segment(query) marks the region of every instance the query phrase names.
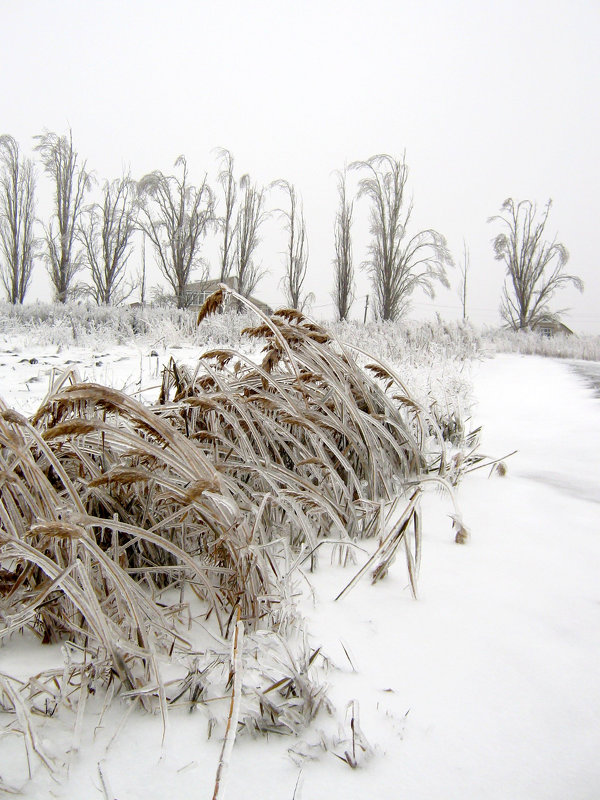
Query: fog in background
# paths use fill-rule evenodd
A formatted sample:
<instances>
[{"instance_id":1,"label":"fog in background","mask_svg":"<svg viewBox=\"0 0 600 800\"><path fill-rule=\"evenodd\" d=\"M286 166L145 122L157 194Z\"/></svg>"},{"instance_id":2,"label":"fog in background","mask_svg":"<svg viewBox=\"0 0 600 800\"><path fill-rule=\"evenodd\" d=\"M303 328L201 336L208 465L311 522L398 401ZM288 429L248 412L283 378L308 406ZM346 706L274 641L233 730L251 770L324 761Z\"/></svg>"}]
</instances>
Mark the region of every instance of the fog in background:
<instances>
[{"instance_id":1,"label":"fog in background","mask_svg":"<svg viewBox=\"0 0 600 800\"><path fill-rule=\"evenodd\" d=\"M568 269L585 280L583 296L570 287L555 298L553 308L571 307L564 321L577 332L600 333L600 287L597 265L600 169L599 146L600 5L588 2L539 0L396 2L194 2L94 2L3 2L0 26L0 132L14 135L25 154L33 153L33 136L47 129L63 135L71 127L76 150L101 181L118 177L125 168L136 179L157 168L169 174L179 153L187 156L192 182L199 183L206 171L214 188L217 170L215 148L226 147L234 154L237 177L247 172L261 184L282 178L292 182L303 198L310 252L306 290L315 292L314 317L333 315L333 225L337 202L335 170L354 160L385 152L405 158L410 168L409 191L414 200L413 231L430 226L445 234L456 261L461 258L464 238L471 253L467 314L476 323L497 324L503 268L493 257L491 241L498 228L486 223L507 197L554 202L546 232L564 243L572 254ZM284 302L280 289L285 241L283 222L275 216L264 228L260 257L268 272L255 294L275 306ZM355 254L357 293L352 315L361 318L369 280L357 267L365 257L368 240L367 209L365 200L356 203ZM458 272L452 272L452 290L440 289L434 302L415 294L412 315L459 318ZM52 297L44 266L37 265L30 299ZM49 218L49 182L38 167L38 214ZM283 193L273 190L267 197L268 209L284 203ZM216 276L215 242L205 248ZM139 250L129 263L139 266Z\"/></svg>"}]
</instances>

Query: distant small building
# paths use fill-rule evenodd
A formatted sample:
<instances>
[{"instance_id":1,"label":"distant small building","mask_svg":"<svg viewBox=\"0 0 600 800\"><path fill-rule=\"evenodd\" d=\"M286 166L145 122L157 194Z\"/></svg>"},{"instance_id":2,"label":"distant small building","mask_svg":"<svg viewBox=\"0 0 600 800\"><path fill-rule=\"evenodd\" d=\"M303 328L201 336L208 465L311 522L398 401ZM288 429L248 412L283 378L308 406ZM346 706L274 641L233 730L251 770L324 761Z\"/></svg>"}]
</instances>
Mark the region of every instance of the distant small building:
<instances>
[{"instance_id":1,"label":"distant small building","mask_svg":"<svg viewBox=\"0 0 600 800\"><path fill-rule=\"evenodd\" d=\"M544 336L551 337L558 334L573 335L573 331L560 321L550 316L542 317L532 326L532 330Z\"/></svg>"},{"instance_id":2,"label":"distant small building","mask_svg":"<svg viewBox=\"0 0 600 800\"><path fill-rule=\"evenodd\" d=\"M185 289L186 305L194 309L200 308L208 297L216 291L221 283L223 283L232 289L236 289L237 280L236 277L229 277L222 281L218 279L211 279L204 281L197 281L188 284ZM264 313L271 315L274 310L268 305L255 297L251 296L248 299Z\"/></svg>"}]
</instances>

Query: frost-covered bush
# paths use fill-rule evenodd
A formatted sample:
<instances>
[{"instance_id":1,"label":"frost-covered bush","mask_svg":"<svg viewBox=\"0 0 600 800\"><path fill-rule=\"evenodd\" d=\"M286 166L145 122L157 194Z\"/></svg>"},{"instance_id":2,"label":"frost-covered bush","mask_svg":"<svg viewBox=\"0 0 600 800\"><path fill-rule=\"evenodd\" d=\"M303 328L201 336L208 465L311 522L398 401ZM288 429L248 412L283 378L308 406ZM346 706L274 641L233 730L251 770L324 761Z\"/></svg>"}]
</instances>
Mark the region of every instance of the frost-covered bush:
<instances>
[{"instance_id":1,"label":"frost-covered bush","mask_svg":"<svg viewBox=\"0 0 600 800\"><path fill-rule=\"evenodd\" d=\"M145 326L137 311L129 307L115 308L72 303L68 304L41 304L18 306L2 303L0 307L0 326L5 339L17 336L25 336L30 344L58 345L62 347L72 345L95 346L98 341L108 344L121 344L127 342L144 331Z\"/></svg>"},{"instance_id":2,"label":"frost-covered bush","mask_svg":"<svg viewBox=\"0 0 600 800\"><path fill-rule=\"evenodd\" d=\"M392 322L371 321L364 325L358 322L334 323L327 326L340 338L367 352L372 352L393 365L395 370L405 383L411 387L411 392L423 408L427 409L437 423L445 438L454 445L461 446L469 432L469 420L472 401L472 387L470 369L471 362L483 355L483 347L480 335L469 323L450 323L439 320L419 322L410 321Z\"/></svg>"},{"instance_id":3,"label":"frost-covered bush","mask_svg":"<svg viewBox=\"0 0 600 800\"><path fill-rule=\"evenodd\" d=\"M192 309L178 309L166 306L124 307L110 307L79 303L61 304L41 304L18 306L0 302L0 332L5 340L25 336L29 344L39 344L65 347L71 345L95 347L116 344L127 344L134 340L147 344L162 342L165 346L205 344L217 346L227 344L238 347L242 339L241 331L251 323L248 314L224 313L204 322L199 328L196 324L197 312Z\"/></svg>"},{"instance_id":4,"label":"frost-covered bush","mask_svg":"<svg viewBox=\"0 0 600 800\"><path fill-rule=\"evenodd\" d=\"M600 336L563 334L548 336L532 331L512 331L505 329L486 330L481 337L486 350L494 352L529 354L560 358L600 361Z\"/></svg>"},{"instance_id":5,"label":"frost-covered bush","mask_svg":"<svg viewBox=\"0 0 600 800\"><path fill-rule=\"evenodd\" d=\"M409 363L421 366L433 363L442 359L455 359L463 361L477 357L481 351L481 340L479 335L469 323L449 323L439 320L433 322L426 321L422 322L406 321L397 322L383 321L372 321L365 324L355 321L340 323L332 323L327 326L344 340L351 341L364 349L375 351L382 357L398 365Z\"/></svg>"}]
</instances>

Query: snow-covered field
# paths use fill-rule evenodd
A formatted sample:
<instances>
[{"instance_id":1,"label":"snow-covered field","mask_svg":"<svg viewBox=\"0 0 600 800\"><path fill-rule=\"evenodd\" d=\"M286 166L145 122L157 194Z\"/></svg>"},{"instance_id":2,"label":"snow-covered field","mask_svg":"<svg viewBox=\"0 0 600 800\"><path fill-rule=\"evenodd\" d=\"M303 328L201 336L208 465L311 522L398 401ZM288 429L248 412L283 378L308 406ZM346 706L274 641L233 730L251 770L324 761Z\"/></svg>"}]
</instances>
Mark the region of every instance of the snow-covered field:
<instances>
[{"instance_id":1,"label":"snow-covered field","mask_svg":"<svg viewBox=\"0 0 600 800\"><path fill-rule=\"evenodd\" d=\"M600 796L600 561L599 502L600 400L567 363L530 356L501 355L473 366L476 422L483 425L482 451L496 458L516 449L504 478L483 469L468 474L458 490L464 518L472 534L468 546L454 545L448 500L432 489L424 505L424 547L417 602L411 598L405 566L399 558L386 579L373 586L365 579L338 602L333 601L357 568L332 565L323 553L318 571L305 576L302 606L313 643L327 655L330 667L322 676L336 711L332 717L323 712L299 739L237 737L232 754L227 786L228 798L288 800L373 797L445 800L453 798L590 800ZM208 741L205 717L180 711L172 712L164 744L160 720L116 703L101 721L92 703L84 719L80 750L69 755L69 766L53 778L38 764L31 782L19 781L0 739L0 777L31 798L211 798L221 745L216 736ZM123 347L57 353L54 347L20 347L18 352L0 352L0 396L17 411L32 412L46 392L51 372L71 360L81 377L134 391L159 381L159 371L170 353ZM55 654L52 649L10 641L0 651L0 671L10 674L39 671ZM72 734L51 718L43 722L47 749L65 752ZM338 758L352 745L351 719L359 715L361 735L355 734L357 770ZM193 349L175 351L176 358L193 360Z\"/></svg>"},{"instance_id":2,"label":"snow-covered field","mask_svg":"<svg viewBox=\"0 0 600 800\"><path fill-rule=\"evenodd\" d=\"M17 339L8 344L0 345L0 395L8 405L24 413L34 413L48 391L53 379L68 370L73 370L80 380L98 383L120 389L132 395L144 389L149 399L156 400L162 369L168 363L171 356L191 364L196 360L199 352L197 347L153 347L145 344L119 345L110 344L104 347L100 340L95 348L71 346L66 349L54 345L32 344Z\"/></svg>"}]
</instances>

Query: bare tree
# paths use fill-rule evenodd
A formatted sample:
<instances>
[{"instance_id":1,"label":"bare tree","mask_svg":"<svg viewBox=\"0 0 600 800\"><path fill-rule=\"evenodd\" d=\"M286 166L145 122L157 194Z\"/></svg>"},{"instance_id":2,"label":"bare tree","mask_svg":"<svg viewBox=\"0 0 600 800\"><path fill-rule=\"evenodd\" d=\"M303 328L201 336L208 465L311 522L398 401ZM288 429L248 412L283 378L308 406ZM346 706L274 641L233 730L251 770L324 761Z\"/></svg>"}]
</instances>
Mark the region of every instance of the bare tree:
<instances>
[{"instance_id":1,"label":"bare tree","mask_svg":"<svg viewBox=\"0 0 600 800\"><path fill-rule=\"evenodd\" d=\"M461 302L462 314L463 321L467 321L467 299L468 277L470 269L470 253L465 241L463 239L463 257L458 266L459 274L459 278L458 295Z\"/></svg>"},{"instance_id":2,"label":"bare tree","mask_svg":"<svg viewBox=\"0 0 600 800\"><path fill-rule=\"evenodd\" d=\"M214 220L214 198L205 178L198 188L188 182L187 162L184 156L180 156L174 164L182 169L181 177L163 175L159 170L143 176L138 185L138 191L142 202L138 226L152 242L159 267L174 291L178 308L184 308L187 302L185 290L193 270L200 268L207 274L200 255L202 243L208 227Z\"/></svg>"},{"instance_id":3,"label":"bare tree","mask_svg":"<svg viewBox=\"0 0 600 800\"><path fill-rule=\"evenodd\" d=\"M306 227L301 202L298 198L295 187L285 180L278 180L273 185L283 189L289 197L289 210L279 209L286 222L286 229L288 233L288 244L286 254L285 273L282 280L284 294L287 302L292 308L301 310L312 300L312 294L303 296L302 292L308 265L308 245L306 233Z\"/></svg>"},{"instance_id":4,"label":"bare tree","mask_svg":"<svg viewBox=\"0 0 600 800\"><path fill-rule=\"evenodd\" d=\"M67 136L59 136L55 133L46 131L44 134L34 137L38 142L36 149L39 153L45 171L52 179L54 186L54 215L49 224L44 230L47 248L46 259L57 302L65 303L71 291L73 279L82 266L81 253L75 253L73 248L80 216L82 212L85 193L90 187L90 176L86 170L86 161L78 165L78 153L73 149L72 132Z\"/></svg>"},{"instance_id":5,"label":"bare tree","mask_svg":"<svg viewBox=\"0 0 600 800\"><path fill-rule=\"evenodd\" d=\"M560 312L550 312L549 302L556 291L570 282L582 293L584 287L581 279L573 275L565 274L563 270L570 257L565 246L553 239L550 243L543 238L552 200L549 200L538 220L536 207L529 199L517 203L510 197L502 204L502 213L489 218L487 222L500 222L505 230L494 238L493 243L496 260L503 261L506 267L507 280L504 285L500 311L503 318L515 330L531 328L543 317L557 317Z\"/></svg>"},{"instance_id":6,"label":"bare tree","mask_svg":"<svg viewBox=\"0 0 600 800\"><path fill-rule=\"evenodd\" d=\"M339 205L334 224L335 249L334 268L334 289L332 293L338 319L347 320L354 297L354 276L351 233L353 210L353 202L348 200L346 189L347 171L338 172L338 187Z\"/></svg>"},{"instance_id":7,"label":"bare tree","mask_svg":"<svg viewBox=\"0 0 600 800\"><path fill-rule=\"evenodd\" d=\"M240 180L240 187L242 195L236 222L236 249L235 262L237 273L237 292L245 297L249 297L264 273L256 263L254 259L255 252L260 240L258 234L261 225L267 217L264 207L264 190L251 183L250 177L246 173Z\"/></svg>"},{"instance_id":8,"label":"bare tree","mask_svg":"<svg viewBox=\"0 0 600 800\"><path fill-rule=\"evenodd\" d=\"M439 282L448 287L445 265L453 263L443 236L430 228L409 237L407 230L413 210L412 201L407 203L405 195L408 169L404 158L397 160L386 154L372 156L369 160L352 163L351 167L368 173L359 183L359 197L366 196L371 200L370 228L372 239L369 249L370 258L362 266L370 273L374 294L376 315L383 320L396 320L407 311L410 298L415 289L420 288L430 297L434 297L434 284Z\"/></svg>"},{"instance_id":9,"label":"bare tree","mask_svg":"<svg viewBox=\"0 0 600 800\"><path fill-rule=\"evenodd\" d=\"M111 182L106 181L103 188L103 203L95 203L83 211L77 235L84 247L83 258L90 271L92 282L91 293L97 303L107 305L119 303L132 292L133 287L126 284L126 266L132 250L132 238L135 230L138 205L136 186L128 175Z\"/></svg>"},{"instance_id":10,"label":"bare tree","mask_svg":"<svg viewBox=\"0 0 600 800\"><path fill-rule=\"evenodd\" d=\"M33 163L30 159L21 160L18 143L12 136L2 135L0 139L0 277L9 301L14 304L23 303L30 281L39 242L34 235L35 209L34 201L35 185L35 177Z\"/></svg>"},{"instance_id":11,"label":"bare tree","mask_svg":"<svg viewBox=\"0 0 600 800\"><path fill-rule=\"evenodd\" d=\"M234 242L236 231L234 214L237 192L233 169L234 160L232 154L225 148L217 150L218 156L222 163L222 168L218 175L218 181L223 191L225 206L223 216L216 219L222 233L222 242L220 248L221 257L220 268L220 281L224 281L230 276L235 254Z\"/></svg>"}]
</instances>

